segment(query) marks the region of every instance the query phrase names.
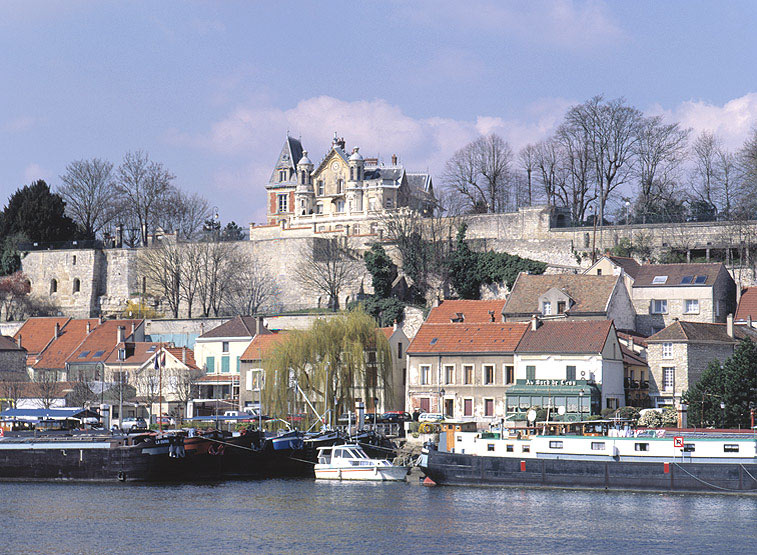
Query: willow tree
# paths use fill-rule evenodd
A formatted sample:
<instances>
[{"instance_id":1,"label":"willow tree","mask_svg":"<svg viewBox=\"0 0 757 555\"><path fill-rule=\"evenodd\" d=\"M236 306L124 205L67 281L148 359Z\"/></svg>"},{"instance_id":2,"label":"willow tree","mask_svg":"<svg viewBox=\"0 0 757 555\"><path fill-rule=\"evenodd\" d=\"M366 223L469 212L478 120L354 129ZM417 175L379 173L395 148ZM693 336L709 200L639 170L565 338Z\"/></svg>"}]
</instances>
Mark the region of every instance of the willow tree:
<instances>
[{"instance_id":1,"label":"willow tree","mask_svg":"<svg viewBox=\"0 0 757 555\"><path fill-rule=\"evenodd\" d=\"M279 344L263 362L266 376L264 394L265 409L269 414L282 416L296 411L293 407L301 407L306 404L295 383L321 415L331 409L336 416L352 408L356 399L372 399L380 389L389 394L391 363L391 352L385 335L378 330L373 319L359 309L326 319L319 319L307 330L288 334L288 339Z\"/></svg>"}]
</instances>

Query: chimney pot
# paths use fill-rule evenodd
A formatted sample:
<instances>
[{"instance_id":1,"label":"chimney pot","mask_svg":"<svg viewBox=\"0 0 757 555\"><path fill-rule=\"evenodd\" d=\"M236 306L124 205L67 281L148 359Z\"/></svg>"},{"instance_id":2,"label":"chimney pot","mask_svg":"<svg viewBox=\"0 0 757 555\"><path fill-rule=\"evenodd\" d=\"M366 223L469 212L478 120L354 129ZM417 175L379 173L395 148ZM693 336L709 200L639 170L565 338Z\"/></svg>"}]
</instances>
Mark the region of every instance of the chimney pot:
<instances>
[{"instance_id":1,"label":"chimney pot","mask_svg":"<svg viewBox=\"0 0 757 555\"><path fill-rule=\"evenodd\" d=\"M531 320L531 329L532 331L536 331L539 327L540 323L538 316L535 314L533 314Z\"/></svg>"},{"instance_id":2,"label":"chimney pot","mask_svg":"<svg viewBox=\"0 0 757 555\"><path fill-rule=\"evenodd\" d=\"M22 348L22 337L20 333L17 338L17 344L19 348Z\"/></svg>"},{"instance_id":3,"label":"chimney pot","mask_svg":"<svg viewBox=\"0 0 757 555\"><path fill-rule=\"evenodd\" d=\"M86 332L88 335L91 331L91 324L88 320L86 323Z\"/></svg>"},{"instance_id":4,"label":"chimney pot","mask_svg":"<svg viewBox=\"0 0 757 555\"><path fill-rule=\"evenodd\" d=\"M57 339L60 335L60 324L56 322L55 324L55 328L54 337Z\"/></svg>"},{"instance_id":5,"label":"chimney pot","mask_svg":"<svg viewBox=\"0 0 757 555\"><path fill-rule=\"evenodd\" d=\"M734 314L730 313L727 316L727 322L726 320L727 329L727 333L729 337L734 338L734 326L733 315Z\"/></svg>"},{"instance_id":6,"label":"chimney pot","mask_svg":"<svg viewBox=\"0 0 757 555\"><path fill-rule=\"evenodd\" d=\"M125 328L124 326L118 326L117 333L117 341L119 344L124 342L124 338Z\"/></svg>"}]
</instances>

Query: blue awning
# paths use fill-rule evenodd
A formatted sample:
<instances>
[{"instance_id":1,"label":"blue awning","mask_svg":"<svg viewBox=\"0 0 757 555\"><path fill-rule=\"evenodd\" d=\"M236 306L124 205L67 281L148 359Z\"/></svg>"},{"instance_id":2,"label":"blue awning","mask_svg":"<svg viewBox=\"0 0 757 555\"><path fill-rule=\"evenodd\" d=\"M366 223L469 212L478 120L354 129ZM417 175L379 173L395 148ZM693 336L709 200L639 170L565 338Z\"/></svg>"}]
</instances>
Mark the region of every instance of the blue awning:
<instances>
[{"instance_id":1,"label":"blue awning","mask_svg":"<svg viewBox=\"0 0 757 555\"><path fill-rule=\"evenodd\" d=\"M233 421L248 420L252 421L263 420L268 420L272 419L268 416L261 416L249 414L248 415L230 416L221 415L215 416L198 416L190 418L186 418L182 420L189 421Z\"/></svg>"},{"instance_id":2,"label":"blue awning","mask_svg":"<svg viewBox=\"0 0 757 555\"><path fill-rule=\"evenodd\" d=\"M73 407L75 408L23 409L8 409L0 413L0 420L26 420L30 421L49 420L60 420L92 418L99 418L98 413L88 409Z\"/></svg>"}]
</instances>

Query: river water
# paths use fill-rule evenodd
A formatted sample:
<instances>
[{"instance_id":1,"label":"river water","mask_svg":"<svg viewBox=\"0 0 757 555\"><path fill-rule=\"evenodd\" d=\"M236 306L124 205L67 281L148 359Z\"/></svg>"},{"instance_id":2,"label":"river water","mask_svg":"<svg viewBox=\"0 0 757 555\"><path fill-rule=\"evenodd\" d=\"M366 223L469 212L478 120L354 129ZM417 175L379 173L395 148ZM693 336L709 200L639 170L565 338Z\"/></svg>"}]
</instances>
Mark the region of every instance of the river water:
<instances>
[{"instance_id":1,"label":"river water","mask_svg":"<svg viewBox=\"0 0 757 555\"><path fill-rule=\"evenodd\" d=\"M0 553L279 553L370 554L481 553L601 553L608 552L757 553L757 497L554 490L445 487L426 488L412 483L377 484L316 482L308 479L295 479L182 485L0 483Z\"/></svg>"}]
</instances>

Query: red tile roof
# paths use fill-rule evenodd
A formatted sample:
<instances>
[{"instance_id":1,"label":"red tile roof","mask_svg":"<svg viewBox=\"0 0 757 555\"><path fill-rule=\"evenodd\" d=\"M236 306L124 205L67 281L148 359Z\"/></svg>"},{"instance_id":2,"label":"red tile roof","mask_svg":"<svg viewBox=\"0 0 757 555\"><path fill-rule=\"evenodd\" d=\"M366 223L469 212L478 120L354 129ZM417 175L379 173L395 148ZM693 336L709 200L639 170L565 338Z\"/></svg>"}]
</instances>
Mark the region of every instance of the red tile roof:
<instances>
[{"instance_id":1,"label":"red tile roof","mask_svg":"<svg viewBox=\"0 0 757 555\"><path fill-rule=\"evenodd\" d=\"M635 333L622 332L618 331L617 333L618 337L627 341L633 340L634 343L643 347L647 347L647 337Z\"/></svg>"},{"instance_id":2,"label":"red tile roof","mask_svg":"<svg viewBox=\"0 0 757 555\"><path fill-rule=\"evenodd\" d=\"M757 287L750 287L745 289L742 293L734 318L737 321L746 321L750 318L757 323Z\"/></svg>"},{"instance_id":3,"label":"red tile roof","mask_svg":"<svg viewBox=\"0 0 757 555\"><path fill-rule=\"evenodd\" d=\"M94 331L99 324L99 319L88 319L74 320L72 319L62 328L59 337L53 341L37 357L36 362L32 365L36 369L64 369L66 361L73 351L77 349L87 336L86 326L88 322L91 330L90 334Z\"/></svg>"},{"instance_id":4,"label":"red tile roof","mask_svg":"<svg viewBox=\"0 0 757 555\"><path fill-rule=\"evenodd\" d=\"M411 354L440 353L510 353L514 352L525 331L530 325L526 323L456 323L434 324L424 323L408 347L407 353Z\"/></svg>"},{"instance_id":5,"label":"red tile roof","mask_svg":"<svg viewBox=\"0 0 757 555\"><path fill-rule=\"evenodd\" d=\"M623 357L623 361L625 364L637 366L648 366L647 362L637 354L621 344L621 352Z\"/></svg>"},{"instance_id":6,"label":"red tile roof","mask_svg":"<svg viewBox=\"0 0 757 555\"><path fill-rule=\"evenodd\" d=\"M131 342L115 344L106 361L109 364L116 364L120 362L131 365L138 364L143 364L152 358L156 352L159 352L166 343L146 342ZM118 359L118 351L123 348L126 348L126 358L122 361Z\"/></svg>"},{"instance_id":7,"label":"red tile roof","mask_svg":"<svg viewBox=\"0 0 757 555\"><path fill-rule=\"evenodd\" d=\"M501 314L506 300L445 300L437 307L432 308L425 322L431 324L451 323L451 319L457 317L458 313L463 313L463 324L484 323L492 323L491 311L494 315L495 322L501 322Z\"/></svg>"},{"instance_id":8,"label":"red tile roof","mask_svg":"<svg viewBox=\"0 0 757 555\"><path fill-rule=\"evenodd\" d=\"M516 279L503 311L506 316L524 316L542 312L539 303L539 297L554 288L563 292L573 300L574 304L566 309L566 314L573 315L583 313L602 314L606 312L608 303L619 279L619 276L604 276L581 274L559 274L533 275L522 273Z\"/></svg>"},{"instance_id":9,"label":"red tile roof","mask_svg":"<svg viewBox=\"0 0 757 555\"><path fill-rule=\"evenodd\" d=\"M395 330L394 327L381 327L383 328L378 328L385 336L388 340L390 339L393 334Z\"/></svg>"},{"instance_id":10,"label":"red tile roof","mask_svg":"<svg viewBox=\"0 0 757 555\"><path fill-rule=\"evenodd\" d=\"M165 349L167 351L179 361L183 363L190 368L200 369L195 360L193 350L186 347L169 347Z\"/></svg>"},{"instance_id":11,"label":"red tile roof","mask_svg":"<svg viewBox=\"0 0 757 555\"><path fill-rule=\"evenodd\" d=\"M240 359L242 361L256 361L268 357L276 346L284 340L287 336L287 332L277 332L279 333L262 334L256 335L247 347Z\"/></svg>"},{"instance_id":12,"label":"red tile roof","mask_svg":"<svg viewBox=\"0 0 757 555\"><path fill-rule=\"evenodd\" d=\"M534 331L529 327L518 346L516 352L521 353L600 353L614 324L610 320L580 321L551 320L541 322L540 326Z\"/></svg>"},{"instance_id":13,"label":"red tile roof","mask_svg":"<svg viewBox=\"0 0 757 555\"><path fill-rule=\"evenodd\" d=\"M16 333L13 337L17 340L21 335L22 345L29 354L35 354L41 352L50 342L54 336L56 322L62 329L71 318L63 317L32 317L27 320Z\"/></svg>"},{"instance_id":14,"label":"red tile roof","mask_svg":"<svg viewBox=\"0 0 757 555\"><path fill-rule=\"evenodd\" d=\"M123 319L121 320L107 320L92 330L90 334L72 351L66 362L73 363L87 363L105 361L108 359L118 343L118 326L124 326L124 338L129 338L132 332L132 324L136 329L145 321L141 319Z\"/></svg>"}]
</instances>

